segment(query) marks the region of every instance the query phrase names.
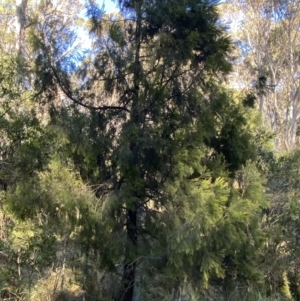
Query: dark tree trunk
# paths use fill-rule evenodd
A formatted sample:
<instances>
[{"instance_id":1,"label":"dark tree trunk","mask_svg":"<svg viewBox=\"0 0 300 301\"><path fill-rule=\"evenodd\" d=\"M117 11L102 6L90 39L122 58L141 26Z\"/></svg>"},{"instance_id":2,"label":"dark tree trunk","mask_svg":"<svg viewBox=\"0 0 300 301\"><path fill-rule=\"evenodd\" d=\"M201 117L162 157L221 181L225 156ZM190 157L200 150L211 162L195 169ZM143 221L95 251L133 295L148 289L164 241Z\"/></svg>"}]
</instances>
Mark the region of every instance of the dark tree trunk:
<instances>
[{"instance_id":1,"label":"dark tree trunk","mask_svg":"<svg viewBox=\"0 0 300 301\"><path fill-rule=\"evenodd\" d=\"M138 234L137 225L137 203L136 201L134 209L127 209L127 216L126 230L127 234L127 243L125 253L123 276L122 282L124 290L121 301L132 301L133 299L136 276L136 261L133 255L135 250L132 253L132 249L137 249L137 238ZM133 82L135 94L132 102L131 115L131 120L137 127L142 128L139 124L140 120L139 102L139 93L141 78L141 63L140 58L141 42L142 14L142 0L135 0L133 2L136 12L136 25L135 40L136 38ZM131 162L135 165L139 167L138 160L139 144L135 141L131 141L130 146L130 150L133 156L135 162ZM135 192L134 195L139 199L139 193Z\"/></svg>"},{"instance_id":2,"label":"dark tree trunk","mask_svg":"<svg viewBox=\"0 0 300 301\"><path fill-rule=\"evenodd\" d=\"M131 259L130 250L131 249L137 246L137 214L136 210L127 210L127 223L126 225L127 237L126 256L124 264L123 276L123 280L124 290L122 296L122 301L133 301L134 288L136 273L136 262Z\"/></svg>"}]
</instances>

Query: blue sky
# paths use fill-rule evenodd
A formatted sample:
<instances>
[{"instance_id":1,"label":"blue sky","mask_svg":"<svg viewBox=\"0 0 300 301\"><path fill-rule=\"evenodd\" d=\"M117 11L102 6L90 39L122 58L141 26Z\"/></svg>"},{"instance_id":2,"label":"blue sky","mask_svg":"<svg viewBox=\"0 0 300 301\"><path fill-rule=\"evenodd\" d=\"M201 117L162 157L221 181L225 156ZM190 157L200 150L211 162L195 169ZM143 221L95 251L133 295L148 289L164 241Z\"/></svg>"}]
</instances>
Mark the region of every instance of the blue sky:
<instances>
[{"instance_id":1,"label":"blue sky","mask_svg":"<svg viewBox=\"0 0 300 301\"><path fill-rule=\"evenodd\" d=\"M108 13L118 10L115 2L119 1L117 0L98 0L98 3L100 3L100 5L104 3L105 7L105 11ZM220 3L224 2L226 0L220 0Z\"/></svg>"},{"instance_id":2,"label":"blue sky","mask_svg":"<svg viewBox=\"0 0 300 301\"><path fill-rule=\"evenodd\" d=\"M105 9L106 12L109 13L117 10L117 7L115 2L111 0L98 0L100 4L104 3ZM117 3L117 0L116 1Z\"/></svg>"},{"instance_id":3,"label":"blue sky","mask_svg":"<svg viewBox=\"0 0 300 301\"><path fill-rule=\"evenodd\" d=\"M91 41L89 36L87 30L81 27L78 27L77 30L77 34L78 38L76 43L75 43L78 47L78 45L83 48L86 49L90 48L91 44ZM105 10L106 13L110 13L116 11L118 11L117 6L115 2L118 2L118 0L96 0L97 4L101 7L103 3L104 4ZM81 12L80 17L81 17L86 20L87 20L85 8ZM82 4L84 4L84 1L81 1ZM0 0L1 3L2 0Z\"/></svg>"}]
</instances>

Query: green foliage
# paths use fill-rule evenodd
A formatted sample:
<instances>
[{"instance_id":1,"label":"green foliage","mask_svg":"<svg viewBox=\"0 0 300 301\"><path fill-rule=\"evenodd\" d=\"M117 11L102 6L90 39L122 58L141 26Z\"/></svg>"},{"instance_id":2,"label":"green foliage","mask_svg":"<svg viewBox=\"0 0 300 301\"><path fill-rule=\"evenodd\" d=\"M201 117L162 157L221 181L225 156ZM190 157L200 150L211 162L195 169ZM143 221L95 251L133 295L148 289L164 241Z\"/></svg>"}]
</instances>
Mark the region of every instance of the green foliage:
<instances>
[{"instance_id":1,"label":"green foliage","mask_svg":"<svg viewBox=\"0 0 300 301\"><path fill-rule=\"evenodd\" d=\"M35 62L34 66L28 65L32 74L31 88L26 91L24 81L12 81L12 76L20 76L17 60L4 59L0 80L4 83L0 91L3 104L0 130L5 134L3 151L9 150L5 158L10 170L0 167L0 177L6 184L1 200L15 221L8 246L11 250L14 273L20 284L20 270L30 281L22 285L30 287L39 282L37 270L42 274L56 264L63 272L71 267L89 298L122 298L126 301L133 301L133 290L145 300L173 300L185 289L185 298L199 296L213 287L221 291L224 299L234 293L237 286L263 286L263 276L260 269L267 237L261 229L262 212L269 207L265 191L266 182L260 172L269 172L272 168L262 152L267 149L265 131L257 129L260 121L253 108L251 96L244 97L228 90L222 80L232 68L227 58L231 50L230 41L218 23L218 16L215 5L209 1L179 0L160 1L122 1L122 7L132 13L130 19L121 14L106 16L92 1L88 10L94 40L93 48L84 61L76 62L77 54L73 57L67 55L73 38L72 23L60 23L60 13L48 14L54 7L42 1L40 9L45 13L44 19L35 14L28 38ZM287 206L287 212L296 211L297 195ZM294 224L298 226L296 215L287 216ZM61 91L67 95L68 99L62 98ZM62 292L65 279L61 277Z\"/></svg>"},{"instance_id":2,"label":"green foliage","mask_svg":"<svg viewBox=\"0 0 300 301\"><path fill-rule=\"evenodd\" d=\"M259 174L254 165L246 162L255 159L254 134L244 115L246 109L234 102L233 97L217 80L216 75L225 75L231 69L226 57L231 48L229 39L216 24L218 16L213 5L205 1L178 1L144 2L128 1L122 5L135 11L133 20L120 23L121 16L108 20L106 16L92 14L99 11L94 6L89 8L95 42L94 55L82 65L79 75L82 87L78 86L75 94L90 104L100 102L99 117L91 110L87 115L75 113L70 121L78 120L78 126L68 127L66 133L71 144L75 143L72 156L80 168L85 180L99 182L109 189L97 190L103 203L101 224L90 223L89 231L96 235L88 241L93 247L99 246L99 235L104 237L100 255L101 265L117 272L116 266L122 263L125 300L131 300L126 267L128 263L138 286L157 273L162 273L166 278L160 290L166 291L174 285L179 286L186 281L200 290L209 286L214 281L230 280L230 275L236 273L246 281L255 281L260 277L256 265L264 239L259 224L261 209L267 206ZM109 109L97 89L101 89L108 97L117 93L119 100ZM89 149L82 138L72 134L73 129L87 135ZM103 151L101 167L94 160ZM111 130L99 125L99 121L106 122ZM239 187L234 183L238 174L241 178ZM141 274L133 268L134 264L145 272ZM246 169L239 171L244 164ZM68 83L72 79L65 77ZM152 298L160 299L159 295Z\"/></svg>"}]
</instances>

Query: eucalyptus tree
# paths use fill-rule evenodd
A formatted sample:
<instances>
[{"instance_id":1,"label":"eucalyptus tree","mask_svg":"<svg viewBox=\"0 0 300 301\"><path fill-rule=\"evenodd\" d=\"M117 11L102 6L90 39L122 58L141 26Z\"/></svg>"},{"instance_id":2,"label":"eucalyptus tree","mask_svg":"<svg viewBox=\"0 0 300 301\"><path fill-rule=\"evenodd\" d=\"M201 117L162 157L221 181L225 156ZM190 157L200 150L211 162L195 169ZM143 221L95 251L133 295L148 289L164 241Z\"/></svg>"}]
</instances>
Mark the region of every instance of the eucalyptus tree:
<instances>
[{"instance_id":1,"label":"eucalyptus tree","mask_svg":"<svg viewBox=\"0 0 300 301\"><path fill-rule=\"evenodd\" d=\"M298 28L299 20L300 5L299 1L266 1L262 0L252 1L242 1L228 0L224 6L224 10L228 9L231 21L233 19L237 21L231 27L231 34L237 45L239 50L238 58L235 63L237 76L232 79L240 83L239 87L250 90L255 90L259 100L258 106L263 115L264 123L272 129L277 134L276 147L281 150L285 149L287 150L296 146L298 140L297 136L298 118L299 80L297 75L299 72L298 68L299 54L298 50L299 36Z\"/></svg>"}]
</instances>

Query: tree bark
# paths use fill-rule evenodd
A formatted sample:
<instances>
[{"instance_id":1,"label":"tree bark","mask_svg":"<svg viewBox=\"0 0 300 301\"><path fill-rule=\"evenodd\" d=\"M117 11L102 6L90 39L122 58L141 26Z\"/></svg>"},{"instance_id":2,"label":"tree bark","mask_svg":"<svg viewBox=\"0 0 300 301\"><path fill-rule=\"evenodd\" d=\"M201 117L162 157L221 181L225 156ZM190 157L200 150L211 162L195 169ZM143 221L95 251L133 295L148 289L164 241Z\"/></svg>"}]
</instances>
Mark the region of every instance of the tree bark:
<instances>
[{"instance_id":1,"label":"tree bark","mask_svg":"<svg viewBox=\"0 0 300 301\"><path fill-rule=\"evenodd\" d=\"M26 19L26 14L27 4L27 0L16 0L16 7L17 23L16 25L18 38L17 36L17 47L19 54L19 55L23 57L25 53L25 39Z\"/></svg>"},{"instance_id":2,"label":"tree bark","mask_svg":"<svg viewBox=\"0 0 300 301\"><path fill-rule=\"evenodd\" d=\"M126 225L127 237L127 242L125 260L124 264L123 277L123 281L124 289L121 301L132 301L133 299L135 281L136 273L136 262L130 258L130 254L129 253L132 246L136 248L137 242L137 213L136 209L134 210L127 210L127 221Z\"/></svg>"},{"instance_id":3,"label":"tree bark","mask_svg":"<svg viewBox=\"0 0 300 301\"><path fill-rule=\"evenodd\" d=\"M127 239L125 254L124 266L122 284L124 289L121 301L132 301L133 299L136 276L136 261L130 252L132 249L137 247L137 238L138 234L137 225L137 211L138 199L134 205L134 209L127 209L127 221L126 225ZM133 85L134 96L130 116L132 123L138 127L140 126L139 99L139 92L141 77L140 79L141 73L140 55L141 47L141 37L142 15L142 0L137 0L135 3L136 16L135 49L134 70L133 75ZM131 141L130 146L130 150L134 159L133 165L138 165L138 159L139 146L136 141ZM138 198L139 193L135 191L133 195ZM137 178L141 178L139 174L136 174ZM138 170L139 166L137 166Z\"/></svg>"}]
</instances>

